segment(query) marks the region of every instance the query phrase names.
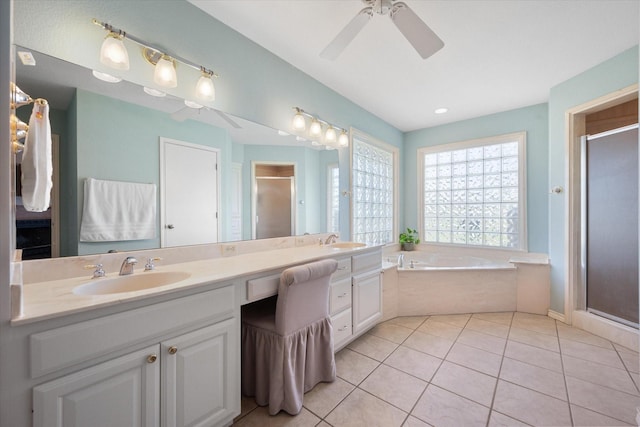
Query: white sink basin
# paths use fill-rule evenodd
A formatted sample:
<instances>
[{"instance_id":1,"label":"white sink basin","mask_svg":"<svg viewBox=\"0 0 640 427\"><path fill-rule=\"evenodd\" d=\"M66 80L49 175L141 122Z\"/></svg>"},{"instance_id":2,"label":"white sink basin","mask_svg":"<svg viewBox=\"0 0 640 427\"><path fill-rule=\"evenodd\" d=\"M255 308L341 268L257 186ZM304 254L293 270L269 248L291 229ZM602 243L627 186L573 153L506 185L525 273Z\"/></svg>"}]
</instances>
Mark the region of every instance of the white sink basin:
<instances>
[{"instance_id":1,"label":"white sink basin","mask_svg":"<svg viewBox=\"0 0 640 427\"><path fill-rule=\"evenodd\" d=\"M339 249L352 249L356 248L365 247L366 245L367 244L356 242L337 242L330 245L331 247Z\"/></svg>"},{"instance_id":2,"label":"white sink basin","mask_svg":"<svg viewBox=\"0 0 640 427\"><path fill-rule=\"evenodd\" d=\"M101 295L137 291L162 286L178 282L189 278L192 274L185 272L142 272L124 276L119 276L107 278L97 278L87 283L78 286L73 289L73 293L77 295Z\"/></svg>"}]
</instances>

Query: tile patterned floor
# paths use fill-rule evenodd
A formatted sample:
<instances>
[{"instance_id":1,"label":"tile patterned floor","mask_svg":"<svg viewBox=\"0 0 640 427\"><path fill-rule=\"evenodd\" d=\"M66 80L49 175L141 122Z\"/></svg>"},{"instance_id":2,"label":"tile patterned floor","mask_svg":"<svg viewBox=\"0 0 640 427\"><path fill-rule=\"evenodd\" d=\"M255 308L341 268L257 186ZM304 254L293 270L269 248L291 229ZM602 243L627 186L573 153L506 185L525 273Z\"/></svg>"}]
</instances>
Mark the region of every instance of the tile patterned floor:
<instances>
[{"instance_id":1,"label":"tile patterned floor","mask_svg":"<svg viewBox=\"0 0 640 427\"><path fill-rule=\"evenodd\" d=\"M233 425L238 427L267 426L330 426L397 427L448 426L621 426L636 425L636 409L640 404L640 374L638 353L547 317L522 313L485 313L474 314L396 318L380 324L336 355L337 377L336 382L319 384L305 396L303 411L294 418L283 412L269 417L266 408L257 407L251 398L243 398L242 413Z\"/></svg>"}]
</instances>

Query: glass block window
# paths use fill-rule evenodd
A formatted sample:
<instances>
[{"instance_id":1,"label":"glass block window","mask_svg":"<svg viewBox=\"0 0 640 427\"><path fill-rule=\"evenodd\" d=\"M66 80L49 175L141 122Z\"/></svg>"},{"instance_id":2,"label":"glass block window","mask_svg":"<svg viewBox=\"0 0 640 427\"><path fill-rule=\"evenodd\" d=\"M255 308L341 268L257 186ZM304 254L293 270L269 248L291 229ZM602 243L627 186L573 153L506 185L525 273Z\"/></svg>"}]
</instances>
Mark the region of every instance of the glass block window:
<instances>
[{"instance_id":1,"label":"glass block window","mask_svg":"<svg viewBox=\"0 0 640 427\"><path fill-rule=\"evenodd\" d=\"M339 168L337 164L331 164L328 168L327 202L327 232L338 233L339 231L339 199L340 195L339 186Z\"/></svg>"},{"instance_id":2,"label":"glass block window","mask_svg":"<svg viewBox=\"0 0 640 427\"><path fill-rule=\"evenodd\" d=\"M397 153L397 149L380 142L375 144L360 138L355 134L352 140L352 233L353 241L376 245L394 242L395 218L395 176Z\"/></svg>"},{"instance_id":3,"label":"glass block window","mask_svg":"<svg viewBox=\"0 0 640 427\"><path fill-rule=\"evenodd\" d=\"M420 168L422 173L422 242L480 246L513 249L526 249L524 156L525 150L525 132L478 140L419 149Z\"/></svg>"}]
</instances>

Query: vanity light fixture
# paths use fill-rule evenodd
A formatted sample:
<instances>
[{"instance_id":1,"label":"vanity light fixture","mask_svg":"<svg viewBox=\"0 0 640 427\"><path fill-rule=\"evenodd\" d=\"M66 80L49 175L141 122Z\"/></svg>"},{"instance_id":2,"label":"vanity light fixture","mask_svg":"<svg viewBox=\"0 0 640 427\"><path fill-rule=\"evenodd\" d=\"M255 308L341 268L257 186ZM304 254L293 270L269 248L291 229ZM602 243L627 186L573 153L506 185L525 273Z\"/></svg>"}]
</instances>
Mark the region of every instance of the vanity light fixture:
<instances>
[{"instance_id":1,"label":"vanity light fixture","mask_svg":"<svg viewBox=\"0 0 640 427\"><path fill-rule=\"evenodd\" d=\"M180 57L163 49L159 49L147 42L109 24L93 19L93 23L101 27L108 32L101 48L100 59L103 64L118 70L129 70L129 57L124 41L126 39L138 45L142 50L142 54L147 61L154 65L154 82L160 86L170 88L178 87L177 67L179 63L200 71L200 78L194 83L196 98L206 102L213 102L215 98L215 88L213 82L213 78L218 76L215 72L202 66Z\"/></svg>"},{"instance_id":2,"label":"vanity light fixture","mask_svg":"<svg viewBox=\"0 0 640 427\"><path fill-rule=\"evenodd\" d=\"M125 37L125 33L120 30L110 31L105 38L102 44L100 52L100 62L112 68L120 70L129 70L130 66L128 52L123 42L123 38Z\"/></svg>"},{"instance_id":3,"label":"vanity light fixture","mask_svg":"<svg viewBox=\"0 0 640 427\"><path fill-rule=\"evenodd\" d=\"M293 118L292 125L293 129L297 131L304 131L306 128L306 120L303 114L303 111L296 107L296 113Z\"/></svg>"},{"instance_id":4,"label":"vanity light fixture","mask_svg":"<svg viewBox=\"0 0 640 427\"><path fill-rule=\"evenodd\" d=\"M212 72L205 70L203 66L202 70L202 74L198 81L196 85L196 97L204 101L211 102L215 100L215 87L212 78Z\"/></svg>"},{"instance_id":5,"label":"vanity light fixture","mask_svg":"<svg viewBox=\"0 0 640 427\"><path fill-rule=\"evenodd\" d=\"M122 79L118 77L113 76L109 74L101 72L94 70L92 70L92 72L93 76L100 80L110 83L118 83L122 81Z\"/></svg>"},{"instance_id":6,"label":"vanity light fixture","mask_svg":"<svg viewBox=\"0 0 640 427\"><path fill-rule=\"evenodd\" d=\"M311 123L309 130L309 132L310 136L316 138L321 136L322 130L322 126L318 120L314 118Z\"/></svg>"},{"instance_id":7,"label":"vanity light fixture","mask_svg":"<svg viewBox=\"0 0 640 427\"><path fill-rule=\"evenodd\" d=\"M335 148L344 147L348 147L349 143L348 130L334 125L310 114L298 107L292 107L295 112L292 121L292 129L298 134L297 139L301 140L302 136L300 134L306 130L306 119L310 119L311 123L309 127L308 136L315 143L312 145L323 145ZM323 127L327 128L323 136Z\"/></svg>"},{"instance_id":8,"label":"vanity light fixture","mask_svg":"<svg viewBox=\"0 0 640 427\"><path fill-rule=\"evenodd\" d=\"M166 93L162 91L153 88L145 87L147 86L143 87L144 92L148 94L149 95L156 97L165 97L166 95Z\"/></svg>"}]
</instances>

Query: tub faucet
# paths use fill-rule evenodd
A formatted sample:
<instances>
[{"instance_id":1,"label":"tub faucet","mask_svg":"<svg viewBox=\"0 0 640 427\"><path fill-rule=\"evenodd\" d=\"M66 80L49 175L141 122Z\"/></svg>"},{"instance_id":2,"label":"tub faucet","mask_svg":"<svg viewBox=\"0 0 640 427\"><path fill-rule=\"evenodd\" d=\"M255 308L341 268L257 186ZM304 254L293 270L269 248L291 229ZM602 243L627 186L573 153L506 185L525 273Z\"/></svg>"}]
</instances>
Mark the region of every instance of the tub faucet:
<instances>
[{"instance_id":1,"label":"tub faucet","mask_svg":"<svg viewBox=\"0 0 640 427\"><path fill-rule=\"evenodd\" d=\"M401 253L398 257L397 266L400 268L404 268L404 254Z\"/></svg>"},{"instance_id":2,"label":"tub faucet","mask_svg":"<svg viewBox=\"0 0 640 427\"><path fill-rule=\"evenodd\" d=\"M335 243L337 239L339 236L336 234L332 234L328 236L324 243L325 244L330 244Z\"/></svg>"},{"instance_id":3,"label":"tub faucet","mask_svg":"<svg viewBox=\"0 0 640 427\"><path fill-rule=\"evenodd\" d=\"M133 274L133 269L134 265L138 262L136 258L131 256L127 256L124 260L121 266L119 275L121 276L124 275L128 275Z\"/></svg>"}]
</instances>

